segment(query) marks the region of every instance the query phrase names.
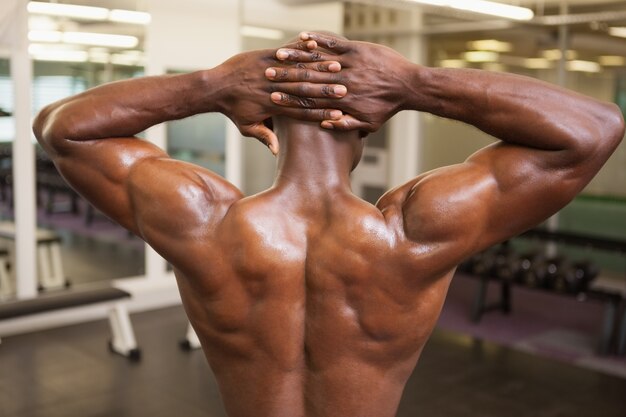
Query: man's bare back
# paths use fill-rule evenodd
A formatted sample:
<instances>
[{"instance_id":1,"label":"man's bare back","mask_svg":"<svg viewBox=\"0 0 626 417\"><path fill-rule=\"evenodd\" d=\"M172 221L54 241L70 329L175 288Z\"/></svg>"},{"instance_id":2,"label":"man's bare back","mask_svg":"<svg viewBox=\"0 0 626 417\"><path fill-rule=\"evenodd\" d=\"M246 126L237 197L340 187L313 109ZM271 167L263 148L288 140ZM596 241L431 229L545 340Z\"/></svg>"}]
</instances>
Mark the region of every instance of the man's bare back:
<instances>
[{"instance_id":1,"label":"man's bare back","mask_svg":"<svg viewBox=\"0 0 626 417\"><path fill-rule=\"evenodd\" d=\"M45 108L35 122L35 133L69 183L108 215L143 238L173 264L184 305L218 381L227 412L231 417L264 416L331 416L394 416L404 387L437 320L455 267L463 258L535 225L567 203L587 184L618 145L624 133L623 120L616 107L526 78L480 72L428 69L410 64L392 51L376 45L346 41L325 34L308 34L298 43L275 55L300 66L285 66L265 51L242 54L212 70L182 76L147 78L103 86ZM502 139L459 164L426 173L390 191L374 207L351 194L349 174L360 158L363 143L358 130L373 131L402 108L425 111L470 123ZM247 199L235 187L208 170L170 159L163 151L132 136L153 124L206 111L222 111L244 132L263 140L279 158L275 186ZM273 132L262 124L272 116ZM344 84L349 94L333 88ZM242 78L257 87L241 85ZM327 52L312 51L322 45Z\"/></svg>"}]
</instances>

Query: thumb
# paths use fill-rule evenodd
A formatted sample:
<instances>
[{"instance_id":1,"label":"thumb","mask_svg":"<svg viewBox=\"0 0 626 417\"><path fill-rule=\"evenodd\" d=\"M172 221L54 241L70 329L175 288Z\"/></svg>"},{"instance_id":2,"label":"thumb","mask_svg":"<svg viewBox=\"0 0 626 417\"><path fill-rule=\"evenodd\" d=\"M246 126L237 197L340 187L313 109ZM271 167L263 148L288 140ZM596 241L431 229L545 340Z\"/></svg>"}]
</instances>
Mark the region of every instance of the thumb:
<instances>
[{"instance_id":1,"label":"thumb","mask_svg":"<svg viewBox=\"0 0 626 417\"><path fill-rule=\"evenodd\" d=\"M243 126L240 129L241 133L246 136L255 138L267 146L274 156L278 155L279 149L279 144L278 139L274 132L266 126L261 122L245 126Z\"/></svg>"}]
</instances>

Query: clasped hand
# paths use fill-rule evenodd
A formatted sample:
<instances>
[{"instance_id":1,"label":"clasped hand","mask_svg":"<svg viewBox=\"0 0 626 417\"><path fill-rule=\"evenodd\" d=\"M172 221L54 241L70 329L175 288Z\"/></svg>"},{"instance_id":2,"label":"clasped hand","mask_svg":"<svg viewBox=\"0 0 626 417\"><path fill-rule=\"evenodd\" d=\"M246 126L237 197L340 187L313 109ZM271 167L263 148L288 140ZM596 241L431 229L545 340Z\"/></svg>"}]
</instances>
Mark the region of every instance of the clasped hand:
<instances>
[{"instance_id":1,"label":"clasped hand","mask_svg":"<svg viewBox=\"0 0 626 417\"><path fill-rule=\"evenodd\" d=\"M254 137L267 145L274 155L280 148L275 133L263 123L272 116L282 115L302 120L320 122L324 129L376 131L391 117L406 106L406 92L410 85L411 63L390 48L369 43L344 40L331 35L311 32L300 34L300 41L283 47L277 51L272 50L254 51L237 55L220 66L226 81L221 88L230 92L221 99L221 111L233 120L243 135ZM264 66L265 71L259 71L259 66Z\"/></svg>"}]
</instances>

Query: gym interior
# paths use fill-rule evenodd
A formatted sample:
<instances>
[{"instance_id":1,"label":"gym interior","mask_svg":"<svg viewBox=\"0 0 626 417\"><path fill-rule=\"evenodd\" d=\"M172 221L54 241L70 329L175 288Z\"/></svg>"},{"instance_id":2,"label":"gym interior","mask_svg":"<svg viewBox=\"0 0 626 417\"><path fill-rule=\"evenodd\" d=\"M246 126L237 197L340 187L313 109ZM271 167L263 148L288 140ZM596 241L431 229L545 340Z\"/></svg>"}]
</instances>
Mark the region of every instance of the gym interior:
<instances>
[{"instance_id":1,"label":"gym interior","mask_svg":"<svg viewBox=\"0 0 626 417\"><path fill-rule=\"evenodd\" d=\"M2 0L0 14L0 417L71 416L225 416L215 381L183 311L172 269L154 250L95 210L68 186L32 136L32 119L44 105L103 83L140 76L184 72L213 67L240 51L279 47L303 30L326 30L344 34L350 39L387 44L417 64L456 68L474 68L535 77L620 106L626 115L626 3L616 0L528 0L468 1L374 0L335 1L321 0ZM458 268L439 322L403 395L398 416L626 417L626 146L624 142L585 190L558 214L536 228L463 262ZM352 191L372 204L388 189L431 169L460 162L495 139L470 126L426 114L402 112L368 138L362 161L352 176ZM271 186L276 161L261 143L241 136L236 127L222 114L204 114L152 127L143 135L174 157L210 168L251 196Z\"/></svg>"}]
</instances>

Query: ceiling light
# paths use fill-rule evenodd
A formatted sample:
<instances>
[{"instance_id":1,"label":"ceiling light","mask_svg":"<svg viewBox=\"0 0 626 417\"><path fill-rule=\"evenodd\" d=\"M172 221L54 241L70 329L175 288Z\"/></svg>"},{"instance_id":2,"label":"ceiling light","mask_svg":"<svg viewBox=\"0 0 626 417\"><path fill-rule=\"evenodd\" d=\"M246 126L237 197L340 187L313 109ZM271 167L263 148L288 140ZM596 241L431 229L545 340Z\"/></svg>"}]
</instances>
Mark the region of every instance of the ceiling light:
<instances>
[{"instance_id":1,"label":"ceiling light","mask_svg":"<svg viewBox=\"0 0 626 417\"><path fill-rule=\"evenodd\" d=\"M530 20L534 17L534 13L531 9L527 8L483 0L408 0L416 3L444 7L448 7L461 10L490 15L516 20Z\"/></svg>"},{"instance_id":2,"label":"ceiling light","mask_svg":"<svg viewBox=\"0 0 626 417\"><path fill-rule=\"evenodd\" d=\"M139 41L137 37L124 35L98 33L78 32L42 31L29 31L28 37L31 42L64 43L71 44L88 45L109 47L118 48L132 48L138 45Z\"/></svg>"},{"instance_id":3,"label":"ceiling light","mask_svg":"<svg viewBox=\"0 0 626 417\"><path fill-rule=\"evenodd\" d=\"M240 29L240 33L242 36L259 38L275 40L281 40L285 38L285 33L280 30L270 29L252 26L242 26Z\"/></svg>"},{"instance_id":4,"label":"ceiling light","mask_svg":"<svg viewBox=\"0 0 626 417\"><path fill-rule=\"evenodd\" d=\"M147 25L151 20L151 15L148 13L135 11L116 9L110 11L108 18L110 21L124 23L140 24Z\"/></svg>"},{"instance_id":5,"label":"ceiling light","mask_svg":"<svg viewBox=\"0 0 626 417\"><path fill-rule=\"evenodd\" d=\"M62 42L63 33L59 31L45 31L31 30L28 34L28 39L32 42L43 42L58 43Z\"/></svg>"},{"instance_id":6,"label":"ceiling light","mask_svg":"<svg viewBox=\"0 0 626 417\"><path fill-rule=\"evenodd\" d=\"M626 57L622 56L600 56L599 59L599 63L603 66L626 66Z\"/></svg>"},{"instance_id":7,"label":"ceiling light","mask_svg":"<svg viewBox=\"0 0 626 417\"><path fill-rule=\"evenodd\" d=\"M118 9L110 10L106 8L67 4L30 1L27 6L28 10L31 14L41 15L56 16L81 19L103 21L107 20L115 22L147 25L151 19L150 13Z\"/></svg>"},{"instance_id":8,"label":"ceiling light","mask_svg":"<svg viewBox=\"0 0 626 417\"><path fill-rule=\"evenodd\" d=\"M542 56L546 59L554 61L560 60L562 56L562 54L561 50L557 49L552 49L550 50L546 50L542 52ZM572 50L567 50L566 55L566 59L569 60L574 60L576 59L578 55L576 51Z\"/></svg>"},{"instance_id":9,"label":"ceiling light","mask_svg":"<svg viewBox=\"0 0 626 417\"><path fill-rule=\"evenodd\" d=\"M111 63L118 65L135 66L139 66L143 65L143 56L139 56L131 54L119 53L121 54L115 54L111 55Z\"/></svg>"},{"instance_id":10,"label":"ceiling light","mask_svg":"<svg viewBox=\"0 0 626 417\"><path fill-rule=\"evenodd\" d=\"M467 43L468 48L474 50L490 51L499 52L509 52L513 50L513 45L508 42L504 42L492 39L486 40L480 40L472 41Z\"/></svg>"},{"instance_id":11,"label":"ceiling light","mask_svg":"<svg viewBox=\"0 0 626 417\"><path fill-rule=\"evenodd\" d=\"M485 51L468 51L463 54L464 59L469 62L477 63L492 62L496 62L499 58L499 54L495 52Z\"/></svg>"},{"instance_id":12,"label":"ceiling light","mask_svg":"<svg viewBox=\"0 0 626 417\"><path fill-rule=\"evenodd\" d=\"M567 69L570 71L586 72L593 73L597 73L601 71L601 67L598 63L590 61L575 60L573 61L567 61Z\"/></svg>"},{"instance_id":13,"label":"ceiling light","mask_svg":"<svg viewBox=\"0 0 626 417\"><path fill-rule=\"evenodd\" d=\"M79 32L63 32L63 42L76 44L113 47L122 48L132 48L138 45L138 38L133 36L97 33Z\"/></svg>"},{"instance_id":14,"label":"ceiling light","mask_svg":"<svg viewBox=\"0 0 626 417\"><path fill-rule=\"evenodd\" d=\"M609 28L609 34L613 36L626 38L626 27L613 27Z\"/></svg>"},{"instance_id":15,"label":"ceiling light","mask_svg":"<svg viewBox=\"0 0 626 417\"><path fill-rule=\"evenodd\" d=\"M48 61L71 62L86 62L88 58L88 55L86 51L74 50L58 50L51 49L44 51L44 50L36 52L31 54L34 60L41 61Z\"/></svg>"},{"instance_id":16,"label":"ceiling light","mask_svg":"<svg viewBox=\"0 0 626 417\"><path fill-rule=\"evenodd\" d=\"M47 15L68 17L92 20L106 20L109 14L109 10L105 8L67 4L39 2L32 1L28 3L27 8L30 13Z\"/></svg>"},{"instance_id":17,"label":"ceiling light","mask_svg":"<svg viewBox=\"0 0 626 417\"><path fill-rule=\"evenodd\" d=\"M446 68L466 68L468 63L465 61L461 59L444 59L439 62L439 66Z\"/></svg>"},{"instance_id":18,"label":"ceiling light","mask_svg":"<svg viewBox=\"0 0 626 417\"><path fill-rule=\"evenodd\" d=\"M553 67L553 65L551 61L545 58L526 58L528 59L524 59L523 65L525 68L532 69L549 69Z\"/></svg>"}]
</instances>

